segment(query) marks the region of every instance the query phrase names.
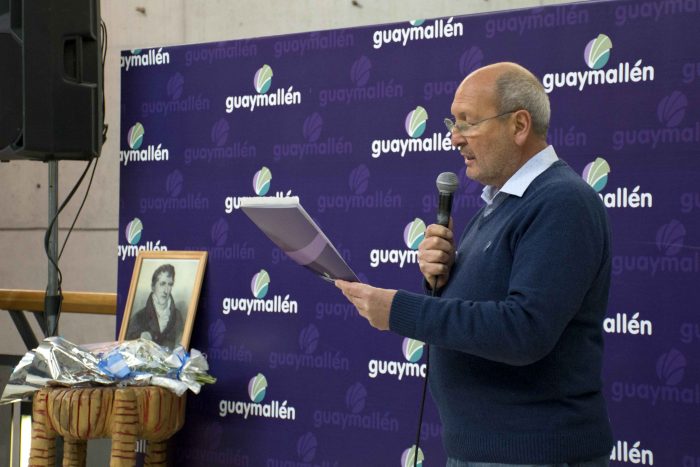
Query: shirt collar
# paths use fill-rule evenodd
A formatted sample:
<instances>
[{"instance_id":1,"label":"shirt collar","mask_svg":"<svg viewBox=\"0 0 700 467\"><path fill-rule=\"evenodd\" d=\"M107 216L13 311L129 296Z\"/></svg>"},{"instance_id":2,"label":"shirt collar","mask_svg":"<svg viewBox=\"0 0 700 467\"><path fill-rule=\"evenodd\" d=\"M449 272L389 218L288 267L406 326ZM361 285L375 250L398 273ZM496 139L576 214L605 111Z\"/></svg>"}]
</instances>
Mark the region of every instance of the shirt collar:
<instances>
[{"instance_id":1,"label":"shirt collar","mask_svg":"<svg viewBox=\"0 0 700 467\"><path fill-rule=\"evenodd\" d=\"M516 196L521 197L532 182L538 176L558 160L553 146L549 145L530 159L512 175L504 185L499 190L494 186L488 185L483 188L481 197L487 204L491 204L499 193L504 193Z\"/></svg>"},{"instance_id":2,"label":"shirt collar","mask_svg":"<svg viewBox=\"0 0 700 467\"><path fill-rule=\"evenodd\" d=\"M169 297L167 302L165 306L161 309L154 300L154 308L156 312L157 317L160 329L162 333L169 321L170 317L171 305L172 297Z\"/></svg>"}]
</instances>

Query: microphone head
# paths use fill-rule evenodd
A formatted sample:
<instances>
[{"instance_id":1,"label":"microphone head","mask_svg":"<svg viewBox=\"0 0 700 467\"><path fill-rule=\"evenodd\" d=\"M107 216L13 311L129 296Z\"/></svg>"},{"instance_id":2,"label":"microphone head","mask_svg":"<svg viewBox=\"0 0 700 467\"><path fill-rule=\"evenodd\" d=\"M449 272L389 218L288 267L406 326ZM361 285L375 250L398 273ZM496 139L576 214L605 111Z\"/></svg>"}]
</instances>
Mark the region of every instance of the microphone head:
<instances>
[{"instance_id":1,"label":"microphone head","mask_svg":"<svg viewBox=\"0 0 700 467\"><path fill-rule=\"evenodd\" d=\"M451 172L444 172L440 173L436 180L436 184L438 189L441 193L446 193L450 194L454 193L457 189L459 185L459 181L457 175Z\"/></svg>"}]
</instances>

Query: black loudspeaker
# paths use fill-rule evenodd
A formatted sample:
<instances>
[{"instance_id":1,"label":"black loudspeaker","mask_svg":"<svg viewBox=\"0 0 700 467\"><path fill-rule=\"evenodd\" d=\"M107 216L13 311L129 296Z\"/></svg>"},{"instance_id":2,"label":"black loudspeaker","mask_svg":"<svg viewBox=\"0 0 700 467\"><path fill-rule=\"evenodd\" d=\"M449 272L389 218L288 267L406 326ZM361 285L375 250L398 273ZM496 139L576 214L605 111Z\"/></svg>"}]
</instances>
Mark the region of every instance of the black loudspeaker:
<instances>
[{"instance_id":1,"label":"black loudspeaker","mask_svg":"<svg viewBox=\"0 0 700 467\"><path fill-rule=\"evenodd\" d=\"M67 159L74 160L89 160L99 155L104 139L104 111L102 49L100 30L100 0L0 0L0 160L30 159L43 161Z\"/></svg>"}]
</instances>

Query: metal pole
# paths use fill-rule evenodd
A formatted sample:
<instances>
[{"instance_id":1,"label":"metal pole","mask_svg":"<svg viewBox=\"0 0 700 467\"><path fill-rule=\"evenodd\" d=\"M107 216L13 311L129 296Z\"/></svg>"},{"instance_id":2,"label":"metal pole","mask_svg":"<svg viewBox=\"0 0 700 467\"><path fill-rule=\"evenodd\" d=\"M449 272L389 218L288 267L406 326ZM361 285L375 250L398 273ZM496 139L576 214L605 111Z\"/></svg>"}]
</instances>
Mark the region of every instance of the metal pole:
<instances>
[{"instance_id":1,"label":"metal pole","mask_svg":"<svg viewBox=\"0 0 700 467\"><path fill-rule=\"evenodd\" d=\"M39 344L32 328L28 321L26 316L22 310L8 310L13 321L28 351L29 350L35 349Z\"/></svg>"},{"instance_id":2,"label":"metal pole","mask_svg":"<svg viewBox=\"0 0 700 467\"><path fill-rule=\"evenodd\" d=\"M21 432L21 418L20 403L13 403L12 407L11 446L10 445L11 457L11 467L21 467L21 452L20 448Z\"/></svg>"},{"instance_id":3,"label":"metal pole","mask_svg":"<svg viewBox=\"0 0 700 467\"><path fill-rule=\"evenodd\" d=\"M48 266L48 282L46 292L44 315L45 316L46 328L45 332L47 336L55 336L58 332L58 324L60 305L60 297L58 291L58 271L54 264L58 265L58 220L55 221L51 229L49 244L48 249L49 258L53 259L53 263L49 259ZM48 203L48 222L52 222L58 211L58 161L52 160L48 162L49 172Z\"/></svg>"}]
</instances>

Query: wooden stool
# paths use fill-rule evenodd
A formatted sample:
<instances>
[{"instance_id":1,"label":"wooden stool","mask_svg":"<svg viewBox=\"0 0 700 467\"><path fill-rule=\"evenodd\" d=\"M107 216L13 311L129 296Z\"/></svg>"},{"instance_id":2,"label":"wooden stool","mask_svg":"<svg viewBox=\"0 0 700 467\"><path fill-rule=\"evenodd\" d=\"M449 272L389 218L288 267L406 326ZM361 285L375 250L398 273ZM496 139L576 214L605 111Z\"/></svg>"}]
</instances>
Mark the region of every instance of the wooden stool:
<instances>
[{"instance_id":1,"label":"wooden stool","mask_svg":"<svg viewBox=\"0 0 700 467\"><path fill-rule=\"evenodd\" d=\"M62 436L64 440L63 467L85 467L87 439L100 438L112 438L110 467L134 467L136 458L136 439L148 439L145 466L163 466L167 465L166 452L166 441L183 426L185 411L185 395L179 397L167 389L155 386L118 388L110 387L78 388L44 388L35 393L33 405L32 438L29 465L33 467L55 467L55 436Z\"/></svg>"}]
</instances>

